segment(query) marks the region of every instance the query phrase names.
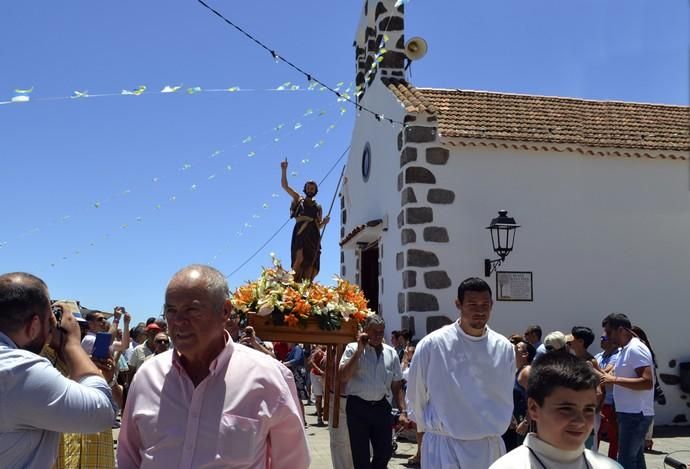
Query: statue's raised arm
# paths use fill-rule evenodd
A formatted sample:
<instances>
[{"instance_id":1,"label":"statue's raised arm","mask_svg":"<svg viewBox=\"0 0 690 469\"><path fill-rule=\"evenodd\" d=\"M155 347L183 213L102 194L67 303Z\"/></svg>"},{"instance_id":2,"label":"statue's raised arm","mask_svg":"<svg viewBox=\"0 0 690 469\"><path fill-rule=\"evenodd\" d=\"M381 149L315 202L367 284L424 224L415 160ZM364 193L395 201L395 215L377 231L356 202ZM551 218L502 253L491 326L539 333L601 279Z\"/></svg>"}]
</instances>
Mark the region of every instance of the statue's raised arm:
<instances>
[{"instance_id":1,"label":"statue's raised arm","mask_svg":"<svg viewBox=\"0 0 690 469\"><path fill-rule=\"evenodd\" d=\"M281 185L284 190L292 197L293 203L298 201L300 199L300 195L293 189L289 185L287 179L287 174L288 162L286 158L285 160L281 161Z\"/></svg>"}]
</instances>

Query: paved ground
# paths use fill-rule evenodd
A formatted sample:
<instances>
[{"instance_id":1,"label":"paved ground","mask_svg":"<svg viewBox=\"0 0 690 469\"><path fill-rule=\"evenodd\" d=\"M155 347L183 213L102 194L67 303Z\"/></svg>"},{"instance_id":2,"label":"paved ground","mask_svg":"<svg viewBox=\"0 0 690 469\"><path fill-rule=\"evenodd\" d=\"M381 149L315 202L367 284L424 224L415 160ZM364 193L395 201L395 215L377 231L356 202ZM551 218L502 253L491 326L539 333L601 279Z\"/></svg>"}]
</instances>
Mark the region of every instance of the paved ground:
<instances>
[{"instance_id":1,"label":"paved ground","mask_svg":"<svg viewBox=\"0 0 690 469\"><path fill-rule=\"evenodd\" d=\"M678 451L676 458L687 463L690 463L690 426L684 427L659 427L655 429L654 440L654 448L652 452L646 454L647 469L666 469L662 461L667 454ZM330 457L330 449L328 427L316 427L316 417L309 415L315 411L314 406L305 406L309 426L306 430L313 460L310 469L332 469ZM411 467L406 464L408 458L414 455L416 448L416 444L405 440L398 440L398 449L388 467L392 469L399 469ZM606 454L607 445L604 441L601 445L600 452ZM114 438L118 437L119 430L114 430Z\"/></svg>"}]
</instances>

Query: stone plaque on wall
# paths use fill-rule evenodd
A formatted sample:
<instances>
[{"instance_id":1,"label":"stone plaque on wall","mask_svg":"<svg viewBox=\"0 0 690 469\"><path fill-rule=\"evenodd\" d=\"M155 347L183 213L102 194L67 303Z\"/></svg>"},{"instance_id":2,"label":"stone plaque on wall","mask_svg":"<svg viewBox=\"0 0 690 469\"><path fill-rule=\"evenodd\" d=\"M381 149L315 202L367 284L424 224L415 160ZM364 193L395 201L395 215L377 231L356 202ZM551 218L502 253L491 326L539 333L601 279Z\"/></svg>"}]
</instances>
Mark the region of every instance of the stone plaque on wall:
<instances>
[{"instance_id":1,"label":"stone plaque on wall","mask_svg":"<svg viewBox=\"0 0 690 469\"><path fill-rule=\"evenodd\" d=\"M533 301L533 276L532 272L496 271L496 301Z\"/></svg>"}]
</instances>

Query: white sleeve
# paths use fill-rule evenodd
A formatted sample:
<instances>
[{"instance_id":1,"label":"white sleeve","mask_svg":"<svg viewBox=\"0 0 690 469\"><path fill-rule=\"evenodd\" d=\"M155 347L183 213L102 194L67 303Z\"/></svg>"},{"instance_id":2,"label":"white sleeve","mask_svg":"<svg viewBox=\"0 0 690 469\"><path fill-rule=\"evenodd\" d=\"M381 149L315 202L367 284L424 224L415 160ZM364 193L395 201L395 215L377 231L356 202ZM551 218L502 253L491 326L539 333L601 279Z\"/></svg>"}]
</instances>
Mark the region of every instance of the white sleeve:
<instances>
[{"instance_id":1,"label":"white sleeve","mask_svg":"<svg viewBox=\"0 0 690 469\"><path fill-rule=\"evenodd\" d=\"M339 366L343 366L348 363L354 354L356 350L356 343L354 344L351 343L347 345L345 350L342 356L340 361Z\"/></svg>"},{"instance_id":2,"label":"white sleeve","mask_svg":"<svg viewBox=\"0 0 690 469\"><path fill-rule=\"evenodd\" d=\"M14 413L13 420L23 426L59 432L96 433L111 427L114 417L114 413L111 403L111 389L101 376L89 375L76 382L63 376L44 359L27 364L22 372L25 377L19 393L12 400L13 404L9 409Z\"/></svg>"},{"instance_id":3,"label":"white sleeve","mask_svg":"<svg viewBox=\"0 0 690 469\"><path fill-rule=\"evenodd\" d=\"M86 335L82 340L81 345L85 352L90 356L92 353L95 342L95 336L91 335Z\"/></svg>"},{"instance_id":4,"label":"white sleeve","mask_svg":"<svg viewBox=\"0 0 690 469\"><path fill-rule=\"evenodd\" d=\"M650 350L641 342L632 347L631 347L628 353L627 360L632 366L635 369L645 367L649 367L653 366L653 362Z\"/></svg>"},{"instance_id":5,"label":"white sleeve","mask_svg":"<svg viewBox=\"0 0 690 469\"><path fill-rule=\"evenodd\" d=\"M417 432L421 433L426 431L424 417L424 409L428 401L428 393L426 377L428 371L429 363L428 357L426 351L428 343L420 342L417 347L409 367L407 392L406 396L409 403L408 407L412 409L417 426Z\"/></svg>"},{"instance_id":6,"label":"white sleeve","mask_svg":"<svg viewBox=\"0 0 690 469\"><path fill-rule=\"evenodd\" d=\"M393 381L401 381L403 378L402 369L401 364L397 356L397 354L395 354L395 360L393 360Z\"/></svg>"}]
</instances>

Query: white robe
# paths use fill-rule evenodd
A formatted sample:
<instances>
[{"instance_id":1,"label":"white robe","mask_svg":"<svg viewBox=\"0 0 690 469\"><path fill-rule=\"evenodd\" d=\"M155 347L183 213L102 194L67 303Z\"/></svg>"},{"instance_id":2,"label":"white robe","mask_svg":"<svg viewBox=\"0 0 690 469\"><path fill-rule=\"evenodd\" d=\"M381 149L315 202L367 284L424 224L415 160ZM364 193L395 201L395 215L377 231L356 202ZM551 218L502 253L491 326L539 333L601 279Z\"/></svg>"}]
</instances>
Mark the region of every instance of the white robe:
<instances>
[{"instance_id":1,"label":"white robe","mask_svg":"<svg viewBox=\"0 0 690 469\"><path fill-rule=\"evenodd\" d=\"M543 469L542 464L547 468L572 469L621 469L621 465L605 456L586 449L582 447L573 451L561 450L539 439L534 433L529 433L526 438L523 445L510 452L491 465L489 469ZM539 461L530 453L530 447L539 459Z\"/></svg>"},{"instance_id":2,"label":"white robe","mask_svg":"<svg viewBox=\"0 0 690 469\"><path fill-rule=\"evenodd\" d=\"M417 345L410 369L407 395L416 420L419 432L425 432L422 448L422 467L443 469L448 468L485 468L505 453L505 447L500 436L505 432L511 421L513 406L513 390L516 365L514 348L506 338L488 328L483 336L475 337L465 334L456 322L427 335Z\"/></svg>"}]
</instances>

